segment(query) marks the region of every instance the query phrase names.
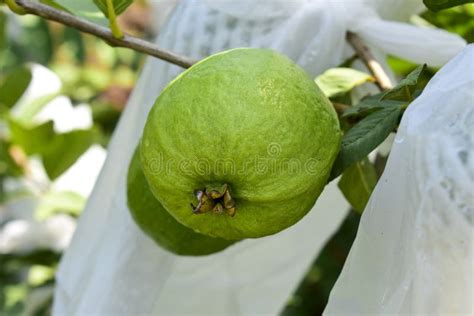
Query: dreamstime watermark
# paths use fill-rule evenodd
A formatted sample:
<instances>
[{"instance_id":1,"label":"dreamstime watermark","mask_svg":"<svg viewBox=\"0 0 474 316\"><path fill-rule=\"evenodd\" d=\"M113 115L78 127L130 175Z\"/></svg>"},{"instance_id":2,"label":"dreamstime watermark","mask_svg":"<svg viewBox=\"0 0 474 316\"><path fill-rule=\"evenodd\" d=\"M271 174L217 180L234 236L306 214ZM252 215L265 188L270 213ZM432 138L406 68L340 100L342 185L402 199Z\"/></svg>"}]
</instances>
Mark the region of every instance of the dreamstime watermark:
<instances>
[{"instance_id":1,"label":"dreamstime watermark","mask_svg":"<svg viewBox=\"0 0 474 316\"><path fill-rule=\"evenodd\" d=\"M314 158L310 158L303 160L296 158L289 158L284 156L284 152L280 144L272 142L268 144L265 154L241 160L233 158L221 158L211 159L199 157L188 159L181 159L177 160L173 159L165 158L161 153L153 159L147 161L148 165L146 169L153 174L157 174L168 173L177 171L183 175L191 176L194 175L204 176L209 175L245 175L249 174L266 175L295 175L304 173L309 174L316 174L320 172L320 161Z\"/></svg>"}]
</instances>

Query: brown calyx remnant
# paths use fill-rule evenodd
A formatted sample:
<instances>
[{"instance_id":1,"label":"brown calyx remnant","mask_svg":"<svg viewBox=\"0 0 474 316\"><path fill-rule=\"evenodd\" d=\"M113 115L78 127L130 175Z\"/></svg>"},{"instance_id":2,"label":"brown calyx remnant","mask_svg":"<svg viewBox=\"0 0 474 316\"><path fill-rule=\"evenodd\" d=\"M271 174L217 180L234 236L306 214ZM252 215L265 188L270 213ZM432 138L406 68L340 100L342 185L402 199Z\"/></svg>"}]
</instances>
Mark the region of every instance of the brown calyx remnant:
<instances>
[{"instance_id":1,"label":"brown calyx remnant","mask_svg":"<svg viewBox=\"0 0 474 316\"><path fill-rule=\"evenodd\" d=\"M198 199L198 205L194 206L191 202L191 206L194 214L202 214L211 211L218 214L226 213L232 217L236 214L236 206L234 201L230 194L229 187L226 183L219 189L206 189L208 188L200 189L195 191L196 198Z\"/></svg>"}]
</instances>

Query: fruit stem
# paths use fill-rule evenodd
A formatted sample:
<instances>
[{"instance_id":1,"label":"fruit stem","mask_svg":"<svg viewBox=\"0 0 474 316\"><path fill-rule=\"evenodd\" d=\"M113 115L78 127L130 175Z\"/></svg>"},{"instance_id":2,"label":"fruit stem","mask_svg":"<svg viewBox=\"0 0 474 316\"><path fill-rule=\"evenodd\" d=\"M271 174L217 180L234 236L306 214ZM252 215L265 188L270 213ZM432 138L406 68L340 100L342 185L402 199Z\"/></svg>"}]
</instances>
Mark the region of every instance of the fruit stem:
<instances>
[{"instance_id":1,"label":"fruit stem","mask_svg":"<svg viewBox=\"0 0 474 316\"><path fill-rule=\"evenodd\" d=\"M191 202L191 206L194 214L201 214L212 211L213 213L220 214L225 213L232 217L236 214L236 207L235 202L232 197L230 193L229 187L227 184L223 184L220 189L208 189L210 188L199 189L195 191L196 198L198 199L198 205L195 207Z\"/></svg>"},{"instance_id":2,"label":"fruit stem","mask_svg":"<svg viewBox=\"0 0 474 316\"><path fill-rule=\"evenodd\" d=\"M15 0L6 0L5 2L10 9L12 11L17 14L22 15L26 14L27 12L27 11L17 4Z\"/></svg>"},{"instance_id":3,"label":"fruit stem","mask_svg":"<svg viewBox=\"0 0 474 316\"><path fill-rule=\"evenodd\" d=\"M110 28L114 37L119 39L123 38L123 34L118 24L116 19L116 15L112 0L107 0L107 10Z\"/></svg>"}]
</instances>

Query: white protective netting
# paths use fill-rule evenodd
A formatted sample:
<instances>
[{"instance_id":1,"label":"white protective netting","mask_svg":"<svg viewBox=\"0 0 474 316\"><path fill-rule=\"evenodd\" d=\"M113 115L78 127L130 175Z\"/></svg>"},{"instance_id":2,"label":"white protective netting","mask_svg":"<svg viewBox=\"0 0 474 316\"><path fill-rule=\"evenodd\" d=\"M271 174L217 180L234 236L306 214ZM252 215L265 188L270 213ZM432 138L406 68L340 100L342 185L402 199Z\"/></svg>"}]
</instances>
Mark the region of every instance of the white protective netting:
<instances>
[{"instance_id":1,"label":"white protective netting","mask_svg":"<svg viewBox=\"0 0 474 316\"><path fill-rule=\"evenodd\" d=\"M337 227L346 214L348 207L334 182L328 186L312 211L298 224L274 236L241 242L215 255L198 258L176 256L158 247L139 230L133 222L126 207L125 182L129 160L141 134L147 114L158 94L182 69L158 60L149 59L146 64L110 143L106 162L82 216L70 247L64 256L58 271L54 305L54 315L118 314L209 315L225 315L276 314L283 306L325 241ZM362 22L371 19L376 23L385 23L377 14L375 1L352 1L347 4L336 1L242 1L238 7L230 1L207 1L187 0L179 3L158 38L157 43L163 47L198 59L235 46L272 47L286 54L302 66L313 76L330 67L335 66L353 53L344 40L346 29L357 30L362 37L372 35L370 44L383 62L384 50L401 50L400 46L406 46L405 53L433 64L444 63L465 45L463 39L445 32L408 26L411 33L434 39L427 44L405 34L398 42L375 35L384 29L373 30ZM411 1L388 1L383 8L387 13L390 6L399 13L384 18L404 19L420 7L420 1L408 11L398 10ZM387 22L404 28L403 23Z\"/></svg>"},{"instance_id":2,"label":"white protective netting","mask_svg":"<svg viewBox=\"0 0 474 316\"><path fill-rule=\"evenodd\" d=\"M474 281L474 98L474 45L470 45L438 72L418 98L410 105L403 118L384 172L363 214L357 236L343 270L331 293L328 305L325 311L325 315L398 315L402 314L419 315L472 315L474 311L473 285Z\"/></svg>"}]
</instances>

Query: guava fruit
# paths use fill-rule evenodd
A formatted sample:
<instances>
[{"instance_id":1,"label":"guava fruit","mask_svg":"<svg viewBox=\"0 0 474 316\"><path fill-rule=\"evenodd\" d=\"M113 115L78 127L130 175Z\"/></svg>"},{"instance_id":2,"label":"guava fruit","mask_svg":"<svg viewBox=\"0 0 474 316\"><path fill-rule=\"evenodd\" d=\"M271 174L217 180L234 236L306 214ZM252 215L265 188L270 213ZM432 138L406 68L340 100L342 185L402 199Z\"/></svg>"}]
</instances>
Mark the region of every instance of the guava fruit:
<instances>
[{"instance_id":1,"label":"guava fruit","mask_svg":"<svg viewBox=\"0 0 474 316\"><path fill-rule=\"evenodd\" d=\"M330 170L340 146L341 133L337 116L330 102L302 69L287 58L271 50L242 48L215 54L199 62L180 75L166 87L156 101L148 116L141 141L140 151L143 170L153 193L173 217L183 224L197 232L211 236L230 239L256 238L276 233L296 223L310 210L326 184Z\"/></svg>"},{"instance_id":2,"label":"guava fruit","mask_svg":"<svg viewBox=\"0 0 474 316\"><path fill-rule=\"evenodd\" d=\"M159 245L168 250L176 254L193 256L206 255L223 250L234 242L218 238L214 238L199 234L177 222L163 207L150 191L145 177L142 171L138 151L137 149L129 165L127 184L127 196L129 209L133 218L140 228Z\"/></svg>"}]
</instances>

